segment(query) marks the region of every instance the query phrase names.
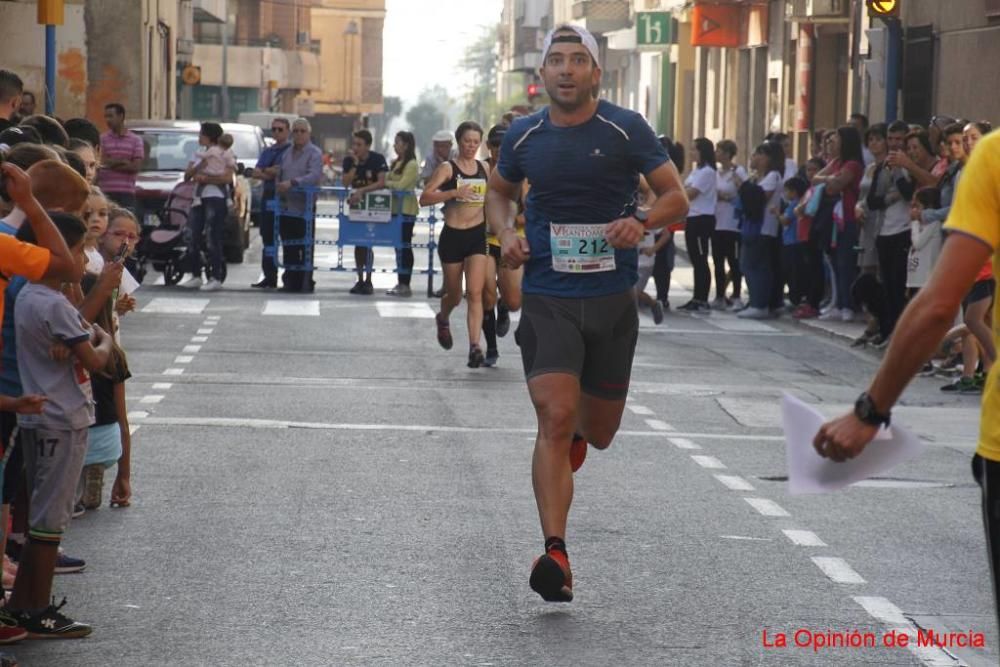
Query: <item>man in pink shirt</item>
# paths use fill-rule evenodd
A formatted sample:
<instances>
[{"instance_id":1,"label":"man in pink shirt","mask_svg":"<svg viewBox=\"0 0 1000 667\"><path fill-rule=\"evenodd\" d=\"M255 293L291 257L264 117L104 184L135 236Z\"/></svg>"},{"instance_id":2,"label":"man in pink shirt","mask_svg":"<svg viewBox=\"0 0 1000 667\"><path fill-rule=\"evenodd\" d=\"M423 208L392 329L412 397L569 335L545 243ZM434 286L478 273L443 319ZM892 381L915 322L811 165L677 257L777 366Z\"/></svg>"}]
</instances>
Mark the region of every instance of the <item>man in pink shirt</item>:
<instances>
[{"instance_id":1,"label":"man in pink shirt","mask_svg":"<svg viewBox=\"0 0 1000 667\"><path fill-rule=\"evenodd\" d=\"M125 129L125 108L119 103L111 103L105 106L104 115L109 131L101 136L101 163L98 175L98 183L101 190L118 205L129 210L138 215L135 191L136 175L140 170L145 154L144 145L140 136Z\"/></svg>"}]
</instances>

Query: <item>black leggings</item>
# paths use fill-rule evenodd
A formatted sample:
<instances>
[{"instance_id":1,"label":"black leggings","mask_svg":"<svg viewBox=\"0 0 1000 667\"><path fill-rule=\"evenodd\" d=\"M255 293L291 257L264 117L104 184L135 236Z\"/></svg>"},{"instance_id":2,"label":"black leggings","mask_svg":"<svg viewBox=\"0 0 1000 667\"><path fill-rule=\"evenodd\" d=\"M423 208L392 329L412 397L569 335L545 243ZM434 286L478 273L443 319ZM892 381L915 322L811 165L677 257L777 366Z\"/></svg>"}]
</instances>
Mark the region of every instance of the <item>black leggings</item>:
<instances>
[{"instance_id":1,"label":"black leggings","mask_svg":"<svg viewBox=\"0 0 1000 667\"><path fill-rule=\"evenodd\" d=\"M998 574L1000 574L1000 529L1000 463L986 459L977 454L972 458L972 473L982 492L982 511L987 551L988 561L990 568L995 610L1000 621L1000 588L998 588Z\"/></svg>"},{"instance_id":2,"label":"black leggings","mask_svg":"<svg viewBox=\"0 0 1000 667\"><path fill-rule=\"evenodd\" d=\"M671 275L675 265L676 247L673 235L668 243L667 243L656 253L654 265L653 276L656 288L656 300L665 303L669 301L669 295L671 280ZM655 239L659 241L660 237L658 234Z\"/></svg>"},{"instance_id":3,"label":"black leggings","mask_svg":"<svg viewBox=\"0 0 1000 667\"><path fill-rule=\"evenodd\" d=\"M694 300L707 303L712 280L708 260L712 235L715 227L715 215L702 215L688 218L685 231L685 240L690 261L694 271Z\"/></svg>"},{"instance_id":4,"label":"black leggings","mask_svg":"<svg viewBox=\"0 0 1000 667\"><path fill-rule=\"evenodd\" d=\"M711 246L716 286L716 298L726 298L726 288L731 276L733 290L732 297L738 300L741 295L742 274L739 267L740 263L739 258L741 242L741 235L739 231L716 230L712 236ZM728 262L728 273L726 266Z\"/></svg>"},{"instance_id":5,"label":"black leggings","mask_svg":"<svg viewBox=\"0 0 1000 667\"><path fill-rule=\"evenodd\" d=\"M397 260L399 267L398 272L398 283L402 285L410 285L414 263L414 254L411 247L407 247L397 252ZM403 244L409 246L412 242L415 220L416 216L402 215L403 221L401 225L402 239Z\"/></svg>"},{"instance_id":6,"label":"black leggings","mask_svg":"<svg viewBox=\"0 0 1000 667\"><path fill-rule=\"evenodd\" d=\"M899 234L878 237L876 244L878 256L880 274L885 294L885 305L884 312L878 316L884 331L892 332L906 304L906 286L909 252L911 244L911 233L907 231Z\"/></svg>"}]
</instances>

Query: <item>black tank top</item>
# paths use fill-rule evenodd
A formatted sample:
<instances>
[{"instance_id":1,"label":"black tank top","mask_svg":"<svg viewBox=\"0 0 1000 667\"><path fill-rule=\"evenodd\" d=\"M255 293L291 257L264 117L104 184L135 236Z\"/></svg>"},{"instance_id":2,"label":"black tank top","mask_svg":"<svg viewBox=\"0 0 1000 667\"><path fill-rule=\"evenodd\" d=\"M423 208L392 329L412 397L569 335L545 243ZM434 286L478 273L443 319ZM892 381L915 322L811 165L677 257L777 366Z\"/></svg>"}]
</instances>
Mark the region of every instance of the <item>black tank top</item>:
<instances>
[{"instance_id":1,"label":"black tank top","mask_svg":"<svg viewBox=\"0 0 1000 667\"><path fill-rule=\"evenodd\" d=\"M486 181L487 177L487 172L482 162L476 159L477 169L475 174L468 174L462 171L454 160L449 160L452 170L452 175L448 180L443 183L439 189L442 192L454 190L458 189L458 182L460 178L466 181L476 179ZM451 205L461 203L455 200L450 200L445 203L445 209Z\"/></svg>"}]
</instances>

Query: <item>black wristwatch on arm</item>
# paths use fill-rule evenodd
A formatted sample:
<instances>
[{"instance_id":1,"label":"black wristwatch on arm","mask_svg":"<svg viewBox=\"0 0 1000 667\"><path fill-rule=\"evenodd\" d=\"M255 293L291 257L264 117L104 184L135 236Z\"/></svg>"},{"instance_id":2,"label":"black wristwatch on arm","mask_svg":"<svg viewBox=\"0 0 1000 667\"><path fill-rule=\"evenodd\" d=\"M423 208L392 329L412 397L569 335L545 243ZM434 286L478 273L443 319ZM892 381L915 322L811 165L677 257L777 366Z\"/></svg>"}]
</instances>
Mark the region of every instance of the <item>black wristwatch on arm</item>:
<instances>
[{"instance_id":1,"label":"black wristwatch on arm","mask_svg":"<svg viewBox=\"0 0 1000 667\"><path fill-rule=\"evenodd\" d=\"M647 220L648 222L648 211L638 209L631 215L635 219L648 231Z\"/></svg>"},{"instance_id":2,"label":"black wristwatch on arm","mask_svg":"<svg viewBox=\"0 0 1000 667\"><path fill-rule=\"evenodd\" d=\"M870 395L866 391L858 397L854 407L854 413L857 418L864 423L874 426L889 426L891 419L891 411L884 414L879 413Z\"/></svg>"}]
</instances>

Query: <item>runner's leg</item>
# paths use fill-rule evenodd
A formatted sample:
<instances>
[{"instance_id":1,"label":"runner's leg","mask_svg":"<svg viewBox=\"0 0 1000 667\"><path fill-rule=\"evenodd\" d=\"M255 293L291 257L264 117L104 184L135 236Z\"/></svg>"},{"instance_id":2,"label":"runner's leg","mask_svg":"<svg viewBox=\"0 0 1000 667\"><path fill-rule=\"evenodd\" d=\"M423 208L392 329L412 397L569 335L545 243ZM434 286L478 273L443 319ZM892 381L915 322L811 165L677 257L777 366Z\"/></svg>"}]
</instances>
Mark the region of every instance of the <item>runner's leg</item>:
<instances>
[{"instance_id":1,"label":"runner's leg","mask_svg":"<svg viewBox=\"0 0 1000 667\"><path fill-rule=\"evenodd\" d=\"M573 475L571 469L569 452L575 426L580 396L580 385L577 377L568 373L547 373L528 380L529 392L538 418L538 430L532 463L532 481L543 534L546 539L554 537L565 539L568 515L573 496Z\"/></svg>"},{"instance_id":2,"label":"runner's leg","mask_svg":"<svg viewBox=\"0 0 1000 667\"><path fill-rule=\"evenodd\" d=\"M523 266L517 269L513 269L501 266L499 270L499 289L502 300L509 311L514 312L520 310L522 299L521 285L524 271Z\"/></svg>"},{"instance_id":3,"label":"runner's leg","mask_svg":"<svg viewBox=\"0 0 1000 667\"><path fill-rule=\"evenodd\" d=\"M468 256L464 261L464 268L466 284L467 314L467 321L470 345L479 345L483 316L483 292L487 268L485 253ZM460 286L455 292L460 294Z\"/></svg>"},{"instance_id":4,"label":"runner's leg","mask_svg":"<svg viewBox=\"0 0 1000 667\"><path fill-rule=\"evenodd\" d=\"M577 413L577 432L597 449L606 449L611 443L619 428L627 399L613 400L604 399L581 393Z\"/></svg>"},{"instance_id":5,"label":"runner's leg","mask_svg":"<svg viewBox=\"0 0 1000 667\"><path fill-rule=\"evenodd\" d=\"M443 320L447 320L454 308L458 306L461 301L461 295L463 263L442 263L442 272L444 280L444 288L445 292L441 298L440 314Z\"/></svg>"}]
</instances>

